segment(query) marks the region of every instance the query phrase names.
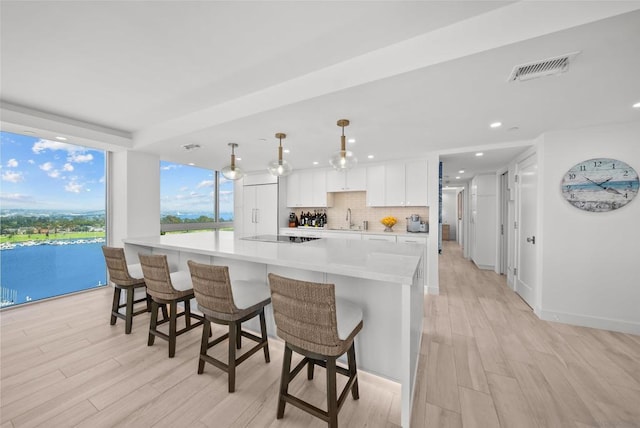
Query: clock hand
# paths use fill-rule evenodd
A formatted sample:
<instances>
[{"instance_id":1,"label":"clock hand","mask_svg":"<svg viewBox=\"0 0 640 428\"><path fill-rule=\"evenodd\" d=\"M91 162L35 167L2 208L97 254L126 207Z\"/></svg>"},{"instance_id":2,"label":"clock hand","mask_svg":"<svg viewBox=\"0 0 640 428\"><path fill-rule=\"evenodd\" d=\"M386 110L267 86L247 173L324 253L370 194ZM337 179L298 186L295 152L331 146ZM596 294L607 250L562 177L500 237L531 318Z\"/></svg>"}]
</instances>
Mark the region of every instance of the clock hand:
<instances>
[{"instance_id":1,"label":"clock hand","mask_svg":"<svg viewBox=\"0 0 640 428\"><path fill-rule=\"evenodd\" d=\"M606 190L606 188L605 187L600 184L602 183L598 183L585 176L582 176L590 182Z\"/></svg>"},{"instance_id":2,"label":"clock hand","mask_svg":"<svg viewBox=\"0 0 640 428\"><path fill-rule=\"evenodd\" d=\"M610 181L610 179L611 181L613 177L612 177L608 178L608 179L604 181L599 183L598 185L601 186L601 185L606 183Z\"/></svg>"}]
</instances>

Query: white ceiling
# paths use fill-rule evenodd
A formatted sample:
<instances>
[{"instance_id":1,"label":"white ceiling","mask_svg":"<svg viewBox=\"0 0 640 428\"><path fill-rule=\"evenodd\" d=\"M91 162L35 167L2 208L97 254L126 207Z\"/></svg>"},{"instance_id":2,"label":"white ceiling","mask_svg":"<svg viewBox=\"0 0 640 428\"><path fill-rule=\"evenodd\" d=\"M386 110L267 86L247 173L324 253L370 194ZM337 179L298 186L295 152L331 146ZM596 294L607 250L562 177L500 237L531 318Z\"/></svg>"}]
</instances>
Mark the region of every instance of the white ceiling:
<instances>
[{"instance_id":1,"label":"white ceiling","mask_svg":"<svg viewBox=\"0 0 640 428\"><path fill-rule=\"evenodd\" d=\"M438 150L453 166L464 151L496 145L495 156L512 157L526 148L500 148L518 140L524 144L545 131L640 120L640 111L629 106L640 99L640 1L473 2L447 1L311 1L297 2L147 1L143 2L1 1L1 91L3 128L17 132L28 129L68 135L72 142L90 144L96 141L158 153L162 159L219 169L229 162L228 142L237 142L241 165L247 170L262 170L276 155L276 131L288 134L284 144L294 168L310 168L314 160L327 167L330 154L339 148L338 118L352 120L344 132L357 140L350 147L363 163L418 156ZM508 84L507 77L515 65L575 51L582 52L564 75ZM466 170L483 172L492 165L487 155L483 164L465 166ZM202 149L187 153L180 146L191 143L201 144ZM496 120L505 124L497 130L487 126Z\"/></svg>"}]
</instances>

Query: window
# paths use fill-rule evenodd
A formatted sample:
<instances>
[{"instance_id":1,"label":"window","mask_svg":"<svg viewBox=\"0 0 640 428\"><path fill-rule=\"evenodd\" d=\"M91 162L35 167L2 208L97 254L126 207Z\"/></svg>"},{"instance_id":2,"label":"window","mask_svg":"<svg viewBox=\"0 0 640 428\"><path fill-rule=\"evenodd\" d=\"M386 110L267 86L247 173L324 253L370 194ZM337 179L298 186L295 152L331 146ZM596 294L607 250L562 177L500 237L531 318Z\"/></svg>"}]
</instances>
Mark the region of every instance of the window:
<instances>
[{"instance_id":1,"label":"window","mask_svg":"<svg viewBox=\"0 0 640 428\"><path fill-rule=\"evenodd\" d=\"M0 132L0 174L2 182L0 197L0 270L2 307L69 293L106 284L106 269L101 249L105 242L106 191L105 186L105 152L58 141L52 141L30 136Z\"/></svg>"},{"instance_id":2,"label":"window","mask_svg":"<svg viewBox=\"0 0 640 428\"><path fill-rule=\"evenodd\" d=\"M226 228L232 228L234 216L233 203L233 182L225 179L220 172L201 168L162 161L160 167L161 217L161 232L166 232Z\"/></svg>"}]
</instances>

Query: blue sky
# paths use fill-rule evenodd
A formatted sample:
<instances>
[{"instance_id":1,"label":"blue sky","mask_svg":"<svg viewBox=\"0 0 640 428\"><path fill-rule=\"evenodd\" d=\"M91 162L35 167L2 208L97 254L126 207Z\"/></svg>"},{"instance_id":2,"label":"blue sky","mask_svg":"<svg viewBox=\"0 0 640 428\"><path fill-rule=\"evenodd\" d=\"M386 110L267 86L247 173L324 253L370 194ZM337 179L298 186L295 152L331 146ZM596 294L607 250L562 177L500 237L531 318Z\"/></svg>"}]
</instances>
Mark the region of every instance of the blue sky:
<instances>
[{"instance_id":1,"label":"blue sky","mask_svg":"<svg viewBox=\"0 0 640 428\"><path fill-rule=\"evenodd\" d=\"M80 211L105 210L105 152L62 142L46 140L33 136L21 135L0 131L0 207L6 209L26 209ZM212 216L214 208L214 171L205 169L162 161L160 165L161 187L161 211L178 211L182 213L197 212L205 212ZM220 177L220 213L233 213L233 182Z\"/></svg>"},{"instance_id":2,"label":"blue sky","mask_svg":"<svg viewBox=\"0 0 640 428\"><path fill-rule=\"evenodd\" d=\"M206 212L213 216L215 193L215 186L214 175L215 171L196 167L161 161L160 168L161 212L171 212L178 211L182 213L193 212ZM220 174L220 213L233 213L233 182L226 179Z\"/></svg>"},{"instance_id":3,"label":"blue sky","mask_svg":"<svg viewBox=\"0 0 640 428\"><path fill-rule=\"evenodd\" d=\"M69 210L80 211L105 210L105 181L104 172L105 156L104 151L89 149L59 141L51 141L32 136L21 135L0 131L0 203L3 208L39 209L44 210Z\"/></svg>"}]
</instances>

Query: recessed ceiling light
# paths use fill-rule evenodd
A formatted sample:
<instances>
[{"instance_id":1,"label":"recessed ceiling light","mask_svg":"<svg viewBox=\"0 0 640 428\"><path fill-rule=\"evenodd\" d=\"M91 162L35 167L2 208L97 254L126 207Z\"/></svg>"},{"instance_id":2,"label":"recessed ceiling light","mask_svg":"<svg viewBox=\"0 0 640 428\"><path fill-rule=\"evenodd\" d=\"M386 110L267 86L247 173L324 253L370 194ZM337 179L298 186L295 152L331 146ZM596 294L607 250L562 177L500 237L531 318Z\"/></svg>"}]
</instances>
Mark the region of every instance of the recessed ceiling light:
<instances>
[{"instance_id":1,"label":"recessed ceiling light","mask_svg":"<svg viewBox=\"0 0 640 428\"><path fill-rule=\"evenodd\" d=\"M285 152L283 153L290 153L290 151L291 150L287 149L282 150Z\"/></svg>"},{"instance_id":2,"label":"recessed ceiling light","mask_svg":"<svg viewBox=\"0 0 640 428\"><path fill-rule=\"evenodd\" d=\"M347 143L354 143L357 141L353 138L349 138L347 141L349 142Z\"/></svg>"},{"instance_id":3,"label":"recessed ceiling light","mask_svg":"<svg viewBox=\"0 0 640 428\"><path fill-rule=\"evenodd\" d=\"M463 170L459 170L459 173L462 174L466 171Z\"/></svg>"},{"instance_id":4,"label":"recessed ceiling light","mask_svg":"<svg viewBox=\"0 0 640 428\"><path fill-rule=\"evenodd\" d=\"M23 130L22 132L26 134L35 134L35 132L28 130Z\"/></svg>"},{"instance_id":5,"label":"recessed ceiling light","mask_svg":"<svg viewBox=\"0 0 640 428\"><path fill-rule=\"evenodd\" d=\"M192 162L191 162L187 164L190 166L194 166L196 164Z\"/></svg>"},{"instance_id":6,"label":"recessed ceiling light","mask_svg":"<svg viewBox=\"0 0 640 428\"><path fill-rule=\"evenodd\" d=\"M457 179L458 179L462 178L459 176L454 177Z\"/></svg>"},{"instance_id":7,"label":"recessed ceiling light","mask_svg":"<svg viewBox=\"0 0 640 428\"><path fill-rule=\"evenodd\" d=\"M57 136L54 138L60 141L67 141L67 138L65 137L59 136Z\"/></svg>"},{"instance_id":8,"label":"recessed ceiling light","mask_svg":"<svg viewBox=\"0 0 640 428\"><path fill-rule=\"evenodd\" d=\"M502 123L500 122L494 122L490 124L490 127L493 128L498 128L502 126Z\"/></svg>"},{"instance_id":9,"label":"recessed ceiling light","mask_svg":"<svg viewBox=\"0 0 640 428\"><path fill-rule=\"evenodd\" d=\"M317 161L313 161L313 165L317 165L320 163Z\"/></svg>"},{"instance_id":10,"label":"recessed ceiling light","mask_svg":"<svg viewBox=\"0 0 640 428\"><path fill-rule=\"evenodd\" d=\"M636 108L640 108L640 102L638 102L632 105L634 106L631 107Z\"/></svg>"},{"instance_id":11,"label":"recessed ceiling light","mask_svg":"<svg viewBox=\"0 0 640 428\"><path fill-rule=\"evenodd\" d=\"M373 159L374 157L374 155L368 155L368 157L367 155L368 159Z\"/></svg>"},{"instance_id":12,"label":"recessed ceiling light","mask_svg":"<svg viewBox=\"0 0 640 428\"><path fill-rule=\"evenodd\" d=\"M477 157L479 157L483 156L483 152L478 152L474 155Z\"/></svg>"},{"instance_id":13,"label":"recessed ceiling light","mask_svg":"<svg viewBox=\"0 0 640 428\"><path fill-rule=\"evenodd\" d=\"M243 159L240 157L235 156L237 157L236 158L235 157L236 161L240 161Z\"/></svg>"}]
</instances>

